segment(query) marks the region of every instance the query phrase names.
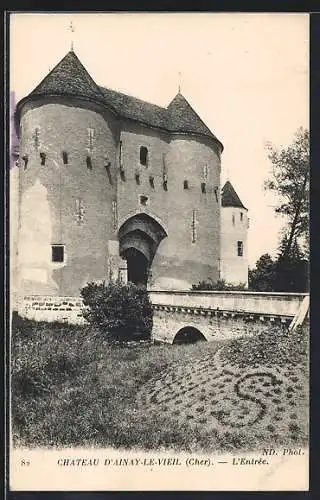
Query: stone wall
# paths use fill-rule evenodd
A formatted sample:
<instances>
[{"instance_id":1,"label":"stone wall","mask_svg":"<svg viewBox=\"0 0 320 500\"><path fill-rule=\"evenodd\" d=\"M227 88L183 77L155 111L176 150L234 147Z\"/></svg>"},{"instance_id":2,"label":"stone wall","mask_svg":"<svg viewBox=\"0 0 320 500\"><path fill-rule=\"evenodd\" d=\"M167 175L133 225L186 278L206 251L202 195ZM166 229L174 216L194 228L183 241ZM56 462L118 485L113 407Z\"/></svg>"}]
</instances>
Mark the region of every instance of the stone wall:
<instances>
[{"instance_id":1,"label":"stone wall","mask_svg":"<svg viewBox=\"0 0 320 500\"><path fill-rule=\"evenodd\" d=\"M41 296L25 296L19 300L18 311L22 317L38 321L46 321L51 322L56 321L63 322L67 322L71 324L86 324L82 314L83 306L82 299L77 297L63 297Z\"/></svg>"},{"instance_id":2,"label":"stone wall","mask_svg":"<svg viewBox=\"0 0 320 500\"><path fill-rule=\"evenodd\" d=\"M308 294L288 293L280 293L221 291L166 291L150 291L149 294L152 304L177 307L193 307L224 311L232 311L279 316L290 316L294 317L303 299Z\"/></svg>"},{"instance_id":3,"label":"stone wall","mask_svg":"<svg viewBox=\"0 0 320 500\"><path fill-rule=\"evenodd\" d=\"M184 328L189 327L195 328L205 337L207 341L237 338L243 336L249 336L256 335L265 330L270 326L280 328L287 327L291 321L289 317L274 318L255 316L242 314L227 314L222 312L216 312L208 313L200 310L196 311L186 310L170 312L156 306L153 318L153 328L152 335L155 340L162 342L173 343L176 335Z\"/></svg>"}]
</instances>

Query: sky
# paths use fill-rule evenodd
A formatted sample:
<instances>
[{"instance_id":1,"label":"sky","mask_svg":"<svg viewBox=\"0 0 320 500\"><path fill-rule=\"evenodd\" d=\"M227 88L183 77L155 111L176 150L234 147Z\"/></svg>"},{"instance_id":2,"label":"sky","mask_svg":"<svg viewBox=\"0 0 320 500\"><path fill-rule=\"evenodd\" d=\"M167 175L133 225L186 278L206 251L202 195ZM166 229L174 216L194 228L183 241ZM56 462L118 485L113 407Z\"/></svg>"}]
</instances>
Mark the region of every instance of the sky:
<instances>
[{"instance_id":1,"label":"sky","mask_svg":"<svg viewBox=\"0 0 320 500\"><path fill-rule=\"evenodd\" d=\"M298 126L309 127L309 15L301 13L261 13L257 14L209 13L71 13L67 14L12 13L10 21L10 90L16 93L16 102L33 90L47 74L69 51L72 43L76 54L97 84L129 94L150 102L166 107L176 94L180 85L182 93L202 119L223 144L221 186L229 178L248 211L250 222L248 238L249 265L253 266L258 258L265 252L275 255L279 240L279 233L285 221L273 212L278 198L263 189L264 180L268 178L272 167L265 150L266 141L277 147L286 147L291 143ZM74 31L69 28L71 20Z\"/></svg>"}]
</instances>

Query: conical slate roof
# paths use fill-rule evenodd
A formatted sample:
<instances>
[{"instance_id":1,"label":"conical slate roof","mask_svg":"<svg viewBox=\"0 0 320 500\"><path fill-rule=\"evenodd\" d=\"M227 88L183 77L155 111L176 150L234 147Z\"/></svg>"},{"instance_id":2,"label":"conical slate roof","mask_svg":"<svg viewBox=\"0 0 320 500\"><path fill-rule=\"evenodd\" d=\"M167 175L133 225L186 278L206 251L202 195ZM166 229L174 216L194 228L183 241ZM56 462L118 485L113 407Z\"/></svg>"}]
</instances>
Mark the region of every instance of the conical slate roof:
<instances>
[{"instance_id":1,"label":"conical slate roof","mask_svg":"<svg viewBox=\"0 0 320 500\"><path fill-rule=\"evenodd\" d=\"M188 102L183 95L179 92L175 97L170 103L167 109L169 113L169 118L171 131L176 132L192 132L216 138L209 129L203 122Z\"/></svg>"},{"instance_id":2,"label":"conical slate roof","mask_svg":"<svg viewBox=\"0 0 320 500\"><path fill-rule=\"evenodd\" d=\"M103 100L103 96L99 88L73 51L69 51L66 55L53 69L31 93L29 96L48 95L71 95L80 96L102 101Z\"/></svg>"},{"instance_id":3,"label":"conical slate roof","mask_svg":"<svg viewBox=\"0 0 320 500\"><path fill-rule=\"evenodd\" d=\"M223 207L235 207L242 208L246 209L242 203L238 195L230 182L231 181L227 181L223 187L222 190L221 203Z\"/></svg>"},{"instance_id":4,"label":"conical slate roof","mask_svg":"<svg viewBox=\"0 0 320 500\"><path fill-rule=\"evenodd\" d=\"M96 101L112 109L119 117L131 119L150 126L163 129L172 132L190 133L209 137L219 143L222 152L223 146L200 118L180 92L175 97L170 103L167 108L161 107L131 96L106 88L97 85L91 77L74 52L70 51L66 55L32 92L18 104L16 118L19 119L20 110L24 103L34 97L49 96L77 96Z\"/></svg>"}]
</instances>

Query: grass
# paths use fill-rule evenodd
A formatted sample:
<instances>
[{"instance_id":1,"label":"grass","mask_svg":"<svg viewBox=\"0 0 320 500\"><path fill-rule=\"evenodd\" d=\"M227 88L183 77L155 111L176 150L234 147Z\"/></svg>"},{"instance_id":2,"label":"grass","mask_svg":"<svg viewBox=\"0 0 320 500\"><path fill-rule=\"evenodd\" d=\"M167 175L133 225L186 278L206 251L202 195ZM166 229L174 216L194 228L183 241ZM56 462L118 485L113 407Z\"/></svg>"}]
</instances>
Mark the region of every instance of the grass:
<instances>
[{"instance_id":1,"label":"grass","mask_svg":"<svg viewBox=\"0 0 320 500\"><path fill-rule=\"evenodd\" d=\"M182 451L228 451L238 449L256 449L266 445L271 446L271 437L278 445L307 444L307 357L303 334L299 332L300 347L292 360L285 352L292 353L291 339L284 335L277 338L278 356L272 352L268 360L257 363L252 354L257 348L261 353L261 344L265 343L264 351L268 351L267 340L271 333L251 339L251 349L246 338L230 341L202 342L192 345L164 345L147 342L128 345L112 344L101 333L88 326L71 326L59 324L37 323L16 317L13 322L12 337L12 419L14 446L42 447L85 446L150 449L174 449ZM293 400L286 399L288 394L293 394Z\"/></svg>"}]
</instances>

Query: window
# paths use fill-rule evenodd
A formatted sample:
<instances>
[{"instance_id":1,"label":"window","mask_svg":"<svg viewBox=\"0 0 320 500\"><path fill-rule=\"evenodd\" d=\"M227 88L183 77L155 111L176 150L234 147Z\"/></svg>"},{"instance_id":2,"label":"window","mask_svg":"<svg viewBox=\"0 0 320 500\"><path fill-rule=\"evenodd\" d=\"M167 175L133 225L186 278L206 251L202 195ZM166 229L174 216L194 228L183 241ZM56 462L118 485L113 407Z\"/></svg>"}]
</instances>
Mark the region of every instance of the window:
<instances>
[{"instance_id":1,"label":"window","mask_svg":"<svg viewBox=\"0 0 320 500\"><path fill-rule=\"evenodd\" d=\"M243 255L243 243L242 241L238 241L237 244L237 255L242 257Z\"/></svg>"},{"instance_id":2,"label":"window","mask_svg":"<svg viewBox=\"0 0 320 500\"><path fill-rule=\"evenodd\" d=\"M24 155L22 158L22 159L24 162L24 169L26 170L29 158L28 159L28 155Z\"/></svg>"},{"instance_id":3,"label":"window","mask_svg":"<svg viewBox=\"0 0 320 500\"><path fill-rule=\"evenodd\" d=\"M163 182L163 188L166 192L168 190L167 181L167 179L164 179Z\"/></svg>"},{"instance_id":4,"label":"window","mask_svg":"<svg viewBox=\"0 0 320 500\"><path fill-rule=\"evenodd\" d=\"M68 153L65 151L63 151L62 154L63 164L68 164Z\"/></svg>"},{"instance_id":5,"label":"window","mask_svg":"<svg viewBox=\"0 0 320 500\"><path fill-rule=\"evenodd\" d=\"M86 164L88 169L92 170L92 161L91 156L87 156L86 160Z\"/></svg>"},{"instance_id":6,"label":"window","mask_svg":"<svg viewBox=\"0 0 320 500\"><path fill-rule=\"evenodd\" d=\"M149 199L148 196L142 195L139 196L139 201L140 205L145 206L149 205L148 204Z\"/></svg>"},{"instance_id":7,"label":"window","mask_svg":"<svg viewBox=\"0 0 320 500\"><path fill-rule=\"evenodd\" d=\"M232 224L235 225L235 216L236 215L232 214Z\"/></svg>"},{"instance_id":8,"label":"window","mask_svg":"<svg viewBox=\"0 0 320 500\"><path fill-rule=\"evenodd\" d=\"M244 213L240 212L240 220L243 221L243 214Z\"/></svg>"},{"instance_id":9,"label":"window","mask_svg":"<svg viewBox=\"0 0 320 500\"><path fill-rule=\"evenodd\" d=\"M40 152L40 155L41 165L45 165L46 158L46 154L44 152Z\"/></svg>"},{"instance_id":10,"label":"window","mask_svg":"<svg viewBox=\"0 0 320 500\"><path fill-rule=\"evenodd\" d=\"M62 245L52 245L52 262L60 263L64 262L64 246Z\"/></svg>"},{"instance_id":11,"label":"window","mask_svg":"<svg viewBox=\"0 0 320 500\"><path fill-rule=\"evenodd\" d=\"M140 148L140 164L146 166L148 166L148 149L146 147L142 146Z\"/></svg>"},{"instance_id":12,"label":"window","mask_svg":"<svg viewBox=\"0 0 320 500\"><path fill-rule=\"evenodd\" d=\"M214 190L216 201L217 203L219 201L218 196L218 189L217 185L214 189Z\"/></svg>"},{"instance_id":13,"label":"window","mask_svg":"<svg viewBox=\"0 0 320 500\"><path fill-rule=\"evenodd\" d=\"M183 185L184 189L188 189L189 188L188 181L189 180L184 180L184 181Z\"/></svg>"},{"instance_id":14,"label":"window","mask_svg":"<svg viewBox=\"0 0 320 500\"><path fill-rule=\"evenodd\" d=\"M203 182L201 184L201 189L202 193L206 193L206 184L207 183Z\"/></svg>"},{"instance_id":15,"label":"window","mask_svg":"<svg viewBox=\"0 0 320 500\"><path fill-rule=\"evenodd\" d=\"M149 181L150 185L154 190L154 176L149 176Z\"/></svg>"},{"instance_id":16,"label":"window","mask_svg":"<svg viewBox=\"0 0 320 500\"><path fill-rule=\"evenodd\" d=\"M140 173L137 171L135 174L135 179L137 184L139 185L140 183Z\"/></svg>"}]
</instances>

